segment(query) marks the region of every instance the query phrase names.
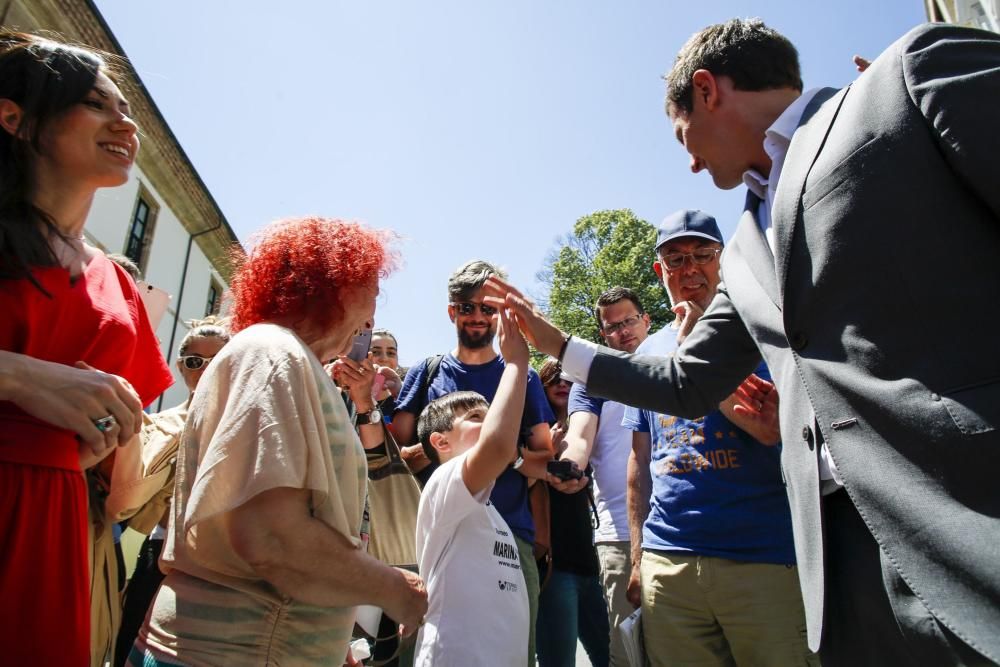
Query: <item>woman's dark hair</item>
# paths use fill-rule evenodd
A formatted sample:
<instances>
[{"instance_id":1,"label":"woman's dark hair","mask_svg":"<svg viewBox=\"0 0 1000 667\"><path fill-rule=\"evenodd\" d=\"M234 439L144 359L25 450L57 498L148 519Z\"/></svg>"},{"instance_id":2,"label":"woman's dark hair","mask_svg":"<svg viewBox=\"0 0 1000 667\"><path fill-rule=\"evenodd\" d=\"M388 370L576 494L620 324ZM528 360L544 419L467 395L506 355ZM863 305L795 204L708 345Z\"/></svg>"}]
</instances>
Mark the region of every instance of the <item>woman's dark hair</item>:
<instances>
[{"instance_id":1,"label":"woman's dark hair","mask_svg":"<svg viewBox=\"0 0 1000 667\"><path fill-rule=\"evenodd\" d=\"M556 359L552 358L548 358L540 367L538 371L539 377L542 383L543 387L547 387L559 381L561 377L562 371L561 363Z\"/></svg>"},{"instance_id":2,"label":"woman's dark hair","mask_svg":"<svg viewBox=\"0 0 1000 667\"><path fill-rule=\"evenodd\" d=\"M47 233L62 236L50 216L33 204L33 163L40 148L40 137L46 126L73 105L83 100L92 89L100 71L112 76L104 58L96 52L30 34L6 31L0 31L0 99L12 100L21 108L22 114L16 135L0 129L0 279L29 279L39 290L44 290L30 272L31 267L57 265L57 260L47 239Z\"/></svg>"}]
</instances>

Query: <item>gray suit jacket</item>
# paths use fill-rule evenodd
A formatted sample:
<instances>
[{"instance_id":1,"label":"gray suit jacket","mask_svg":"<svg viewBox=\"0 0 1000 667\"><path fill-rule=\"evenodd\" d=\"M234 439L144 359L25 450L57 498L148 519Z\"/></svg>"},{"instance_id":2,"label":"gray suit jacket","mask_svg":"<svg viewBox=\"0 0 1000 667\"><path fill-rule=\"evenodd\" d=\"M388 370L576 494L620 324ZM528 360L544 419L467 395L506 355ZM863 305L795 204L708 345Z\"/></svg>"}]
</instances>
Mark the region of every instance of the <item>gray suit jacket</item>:
<instances>
[{"instance_id":1,"label":"gray suit jacket","mask_svg":"<svg viewBox=\"0 0 1000 667\"><path fill-rule=\"evenodd\" d=\"M658 411L692 417L710 412L764 357L781 395L782 466L792 510L796 549L812 649L820 647L824 602L824 541L818 473L819 444L825 440L850 496L891 564L934 616L977 651L1000 661L1000 355L993 346L1000 331L1000 35L948 26L922 26L895 43L850 87L815 99L791 141L772 213L777 248L773 257L754 218L757 202L753 195L722 260L723 287L688 339L671 359L632 357L603 348L594 360L587 383L590 393Z\"/></svg>"}]
</instances>

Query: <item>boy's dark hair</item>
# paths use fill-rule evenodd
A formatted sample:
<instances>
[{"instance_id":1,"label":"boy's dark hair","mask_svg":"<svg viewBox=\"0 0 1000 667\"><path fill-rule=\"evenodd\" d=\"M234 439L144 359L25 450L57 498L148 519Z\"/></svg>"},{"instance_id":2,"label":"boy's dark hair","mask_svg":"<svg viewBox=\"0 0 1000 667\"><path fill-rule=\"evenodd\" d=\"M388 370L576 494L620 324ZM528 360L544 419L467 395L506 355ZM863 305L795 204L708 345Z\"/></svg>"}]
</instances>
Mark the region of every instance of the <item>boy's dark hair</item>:
<instances>
[{"instance_id":1,"label":"boy's dark hair","mask_svg":"<svg viewBox=\"0 0 1000 667\"><path fill-rule=\"evenodd\" d=\"M694 34L680 50L671 69L664 77L667 83L667 109L670 114L670 107L685 114L690 113L693 107L693 74L700 69L708 70L715 76L728 76L737 90L756 91L785 88L792 88L801 92L803 88L797 51L788 39L773 29L768 27L758 18L732 19L724 23L709 26Z\"/></svg>"},{"instance_id":2,"label":"boy's dark hair","mask_svg":"<svg viewBox=\"0 0 1000 667\"><path fill-rule=\"evenodd\" d=\"M431 433L443 433L452 429L455 418L477 407L488 407L489 403L481 394L471 391L457 391L445 395L430 402L420 414L417 426L417 435L425 454L430 461L436 465L440 465L440 457L430 441Z\"/></svg>"},{"instance_id":3,"label":"boy's dark hair","mask_svg":"<svg viewBox=\"0 0 1000 667\"><path fill-rule=\"evenodd\" d=\"M633 303L640 315L645 313L640 299L637 293L626 287L616 286L607 290L598 297L593 310L597 325L599 330L603 331L603 324L601 314L601 309L627 299Z\"/></svg>"}]
</instances>

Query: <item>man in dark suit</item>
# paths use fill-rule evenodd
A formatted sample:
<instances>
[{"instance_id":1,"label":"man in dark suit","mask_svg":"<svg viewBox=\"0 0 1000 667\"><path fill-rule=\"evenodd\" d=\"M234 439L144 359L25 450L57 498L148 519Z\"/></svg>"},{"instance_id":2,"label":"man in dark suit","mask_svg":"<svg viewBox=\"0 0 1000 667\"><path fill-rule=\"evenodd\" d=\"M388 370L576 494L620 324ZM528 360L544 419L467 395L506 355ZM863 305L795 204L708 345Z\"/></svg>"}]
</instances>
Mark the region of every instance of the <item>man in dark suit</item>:
<instances>
[{"instance_id":1,"label":"man in dark suit","mask_svg":"<svg viewBox=\"0 0 1000 667\"><path fill-rule=\"evenodd\" d=\"M748 184L747 207L722 261L723 287L677 353L668 359L627 355L565 337L513 288L494 281L491 291L516 311L523 330L539 350L562 357L564 371L585 378L592 394L688 418L707 413L765 358L781 397L782 465L792 511L795 543L811 648L819 649L823 664L974 664L1000 660L1000 431L1000 356L991 348L1000 327L1000 271L995 267L1000 253L1000 35L950 26L921 26L892 45L848 89L802 91L795 48L758 20L735 20L701 30L682 48L668 77L668 113L695 172L707 170L721 189ZM764 397L750 393L745 400L751 407Z\"/></svg>"}]
</instances>

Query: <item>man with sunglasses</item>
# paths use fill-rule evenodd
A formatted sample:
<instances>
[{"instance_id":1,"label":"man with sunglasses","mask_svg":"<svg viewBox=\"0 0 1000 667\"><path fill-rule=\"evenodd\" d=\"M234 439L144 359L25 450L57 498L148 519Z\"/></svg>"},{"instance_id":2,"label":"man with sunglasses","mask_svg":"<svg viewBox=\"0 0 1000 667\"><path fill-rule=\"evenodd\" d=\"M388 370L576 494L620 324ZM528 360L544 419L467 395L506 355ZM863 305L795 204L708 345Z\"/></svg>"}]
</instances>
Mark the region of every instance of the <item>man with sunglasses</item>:
<instances>
[{"instance_id":1,"label":"man with sunglasses","mask_svg":"<svg viewBox=\"0 0 1000 667\"><path fill-rule=\"evenodd\" d=\"M423 471L431 465L416 440L415 425L420 412L429 402L454 391L476 391L492 402L505 367L503 359L493 348L497 325L495 308L483 302L482 286L490 276L503 276L499 269L486 261L474 260L460 267L449 279L447 313L456 328L457 346L439 360L432 377L428 377L434 358L419 363L408 372L397 400L397 410L392 425L399 442L405 445L401 452L414 474ZM549 424L555 421L537 373L530 370L524 412L521 425L522 441L519 455L497 480L490 497L491 501L513 532L518 546L520 565L525 578L530 606L530 660L534 661L534 636L539 590L538 570L532 551L535 538L535 526L528 503L528 478L547 479L546 462L552 458L549 430ZM575 490L587 482L586 477L580 482L567 482Z\"/></svg>"},{"instance_id":2,"label":"man with sunglasses","mask_svg":"<svg viewBox=\"0 0 1000 667\"><path fill-rule=\"evenodd\" d=\"M645 648L652 665L702 663L746 665L818 664L805 643L805 618L795 561L790 513L779 465L779 440L775 394L764 417L752 418L735 409L736 397L730 397L705 416L691 419L628 407L621 424L632 431L632 450L628 463L628 511L631 539L631 574L628 586L629 601L642 608ZM720 283L720 256L724 241L714 218L700 211L682 210L666 217L658 230L654 270L666 289L678 318L669 326L648 337L634 352L661 358L672 354L713 300ZM756 375L770 379L762 363Z\"/></svg>"}]
</instances>

